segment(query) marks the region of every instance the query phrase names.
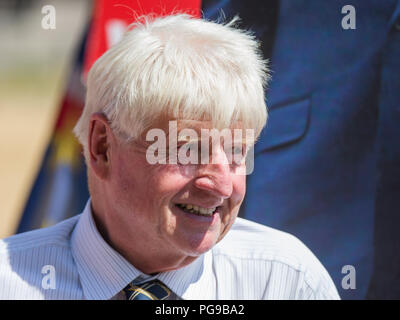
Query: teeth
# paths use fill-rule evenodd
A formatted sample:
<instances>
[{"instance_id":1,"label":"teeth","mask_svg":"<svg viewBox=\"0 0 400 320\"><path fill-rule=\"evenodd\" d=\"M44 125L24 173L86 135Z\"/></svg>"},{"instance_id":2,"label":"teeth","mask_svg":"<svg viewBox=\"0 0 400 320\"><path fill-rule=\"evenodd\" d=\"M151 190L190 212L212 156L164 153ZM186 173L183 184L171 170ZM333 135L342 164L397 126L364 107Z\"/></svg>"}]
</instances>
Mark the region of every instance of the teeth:
<instances>
[{"instance_id":1,"label":"teeth","mask_svg":"<svg viewBox=\"0 0 400 320\"><path fill-rule=\"evenodd\" d=\"M207 208L200 207L195 205L187 204L178 204L178 206L188 212L197 214L202 215L210 216L211 215L216 211L216 207L207 209Z\"/></svg>"}]
</instances>

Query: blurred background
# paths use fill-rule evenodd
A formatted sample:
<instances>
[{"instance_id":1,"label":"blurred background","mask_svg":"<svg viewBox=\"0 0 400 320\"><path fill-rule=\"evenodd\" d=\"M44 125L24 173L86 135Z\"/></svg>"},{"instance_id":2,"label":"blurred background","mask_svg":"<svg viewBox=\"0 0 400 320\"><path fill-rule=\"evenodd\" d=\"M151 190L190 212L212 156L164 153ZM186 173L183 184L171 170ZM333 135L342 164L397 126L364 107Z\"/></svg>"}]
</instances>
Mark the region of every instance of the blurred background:
<instances>
[{"instance_id":1,"label":"blurred background","mask_svg":"<svg viewBox=\"0 0 400 320\"><path fill-rule=\"evenodd\" d=\"M247 179L247 194L240 213L242 217L293 234L306 244L327 269L343 299L400 299L400 0L245 0L29 0L0 0L0 238L26 231L51 225L81 212L88 198L85 169L80 148L71 131L84 105L85 75L94 61L120 38L127 26L142 14L164 15L177 10L214 20L229 20L238 14L241 18L240 27L253 31L261 43L261 49L272 70L272 79L266 92L269 115L268 123L255 147L254 171Z\"/></svg>"},{"instance_id":2,"label":"blurred background","mask_svg":"<svg viewBox=\"0 0 400 320\"><path fill-rule=\"evenodd\" d=\"M79 0L59 1L0 0L0 155L0 238L6 237L16 232L27 200L43 159L43 155L51 137L65 91L73 60L91 14L91 1ZM41 25L43 17L42 7L51 3L56 9L56 30L44 30Z\"/></svg>"}]
</instances>

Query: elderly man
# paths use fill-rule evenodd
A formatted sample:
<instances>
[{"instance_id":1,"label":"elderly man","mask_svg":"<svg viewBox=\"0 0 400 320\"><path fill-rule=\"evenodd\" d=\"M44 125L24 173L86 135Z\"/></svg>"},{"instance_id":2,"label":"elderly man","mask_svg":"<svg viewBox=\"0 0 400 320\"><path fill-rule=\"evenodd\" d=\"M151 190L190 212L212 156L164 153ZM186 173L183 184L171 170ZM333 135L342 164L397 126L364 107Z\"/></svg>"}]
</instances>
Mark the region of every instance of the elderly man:
<instances>
[{"instance_id":1,"label":"elderly man","mask_svg":"<svg viewBox=\"0 0 400 320\"><path fill-rule=\"evenodd\" d=\"M7 299L126 299L132 300L155 299L338 299L337 291L325 269L308 249L293 236L237 217L246 189L246 155L265 124L267 116L264 95L264 86L268 77L267 68L258 51L258 44L250 34L235 27L233 22L224 25L180 15L175 15L139 23L96 62L88 75L86 104L82 115L74 130L82 145L88 169L88 182L91 197L82 214L52 227L10 237L0 242L0 298Z\"/></svg>"}]
</instances>

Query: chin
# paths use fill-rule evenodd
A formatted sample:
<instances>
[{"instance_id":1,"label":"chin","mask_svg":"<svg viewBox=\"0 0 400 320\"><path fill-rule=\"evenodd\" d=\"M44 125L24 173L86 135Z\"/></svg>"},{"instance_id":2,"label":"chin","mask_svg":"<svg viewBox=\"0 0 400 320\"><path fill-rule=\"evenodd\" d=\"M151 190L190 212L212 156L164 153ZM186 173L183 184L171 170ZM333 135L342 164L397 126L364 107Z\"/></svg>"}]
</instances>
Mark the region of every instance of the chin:
<instances>
[{"instance_id":1,"label":"chin","mask_svg":"<svg viewBox=\"0 0 400 320\"><path fill-rule=\"evenodd\" d=\"M216 235L206 235L206 236L200 239L190 239L187 244L186 250L189 255L194 256L199 256L210 250L218 241L218 236Z\"/></svg>"}]
</instances>

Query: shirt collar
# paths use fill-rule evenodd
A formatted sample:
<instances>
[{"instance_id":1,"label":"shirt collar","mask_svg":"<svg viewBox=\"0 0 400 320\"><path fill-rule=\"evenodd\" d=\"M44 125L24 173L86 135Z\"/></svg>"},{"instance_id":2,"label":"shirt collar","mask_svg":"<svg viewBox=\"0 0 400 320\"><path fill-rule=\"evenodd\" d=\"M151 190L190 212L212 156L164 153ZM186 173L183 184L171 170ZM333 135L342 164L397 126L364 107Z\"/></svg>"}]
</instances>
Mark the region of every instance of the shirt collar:
<instances>
[{"instance_id":1,"label":"shirt collar","mask_svg":"<svg viewBox=\"0 0 400 320\"><path fill-rule=\"evenodd\" d=\"M95 224L92 214L90 200L89 200L73 232L71 240L71 246L72 254L76 263L84 295L87 299L94 300L105 300L110 299L117 294L131 282L138 277L143 278L150 277L137 269L107 243L100 234ZM206 280L207 270L210 266L210 261L211 255L207 253L198 258L188 265L182 268L171 271L159 273L156 277L171 289L177 295L184 298L188 292L192 292L199 283Z\"/></svg>"}]
</instances>

